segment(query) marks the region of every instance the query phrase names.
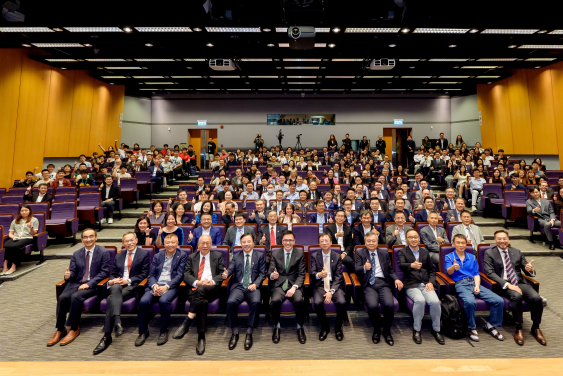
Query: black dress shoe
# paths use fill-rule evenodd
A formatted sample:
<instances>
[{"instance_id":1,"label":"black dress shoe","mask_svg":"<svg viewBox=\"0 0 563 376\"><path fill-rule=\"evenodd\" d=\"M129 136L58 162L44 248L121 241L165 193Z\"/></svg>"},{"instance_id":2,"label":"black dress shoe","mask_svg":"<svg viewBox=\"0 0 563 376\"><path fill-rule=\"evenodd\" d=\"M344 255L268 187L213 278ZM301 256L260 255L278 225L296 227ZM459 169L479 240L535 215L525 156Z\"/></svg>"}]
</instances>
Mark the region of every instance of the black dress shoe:
<instances>
[{"instance_id":1,"label":"black dress shoe","mask_svg":"<svg viewBox=\"0 0 563 376\"><path fill-rule=\"evenodd\" d=\"M174 332L173 337L175 339L179 339L183 338L185 334L189 331L189 326L187 322L187 320L185 320L178 329Z\"/></svg>"},{"instance_id":2,"label":"black dress shoe","mask_svg":"<svg viewBox=\"0 0 563 376\"><path fill-rule=\"evenodd\" d=\"M135 346L142 346L145 342L149 335L150 335L148 329L145 333L139 334L135 342Z\"/></svg>"},{"instance_id":3,"label":"black dress shoe","mask_svg":"<svg viewBox=\"0 0 563 376\"><path fill-rule=\"evenodd\" d=\"M232 335L229 342L229 350L233 350L236 346L239 339L239 334L232 334Z\"/></svg>"},{"instance_id":4,"label":"black dress shoe","mask_svg":"<svg viewBox=\"0 0 563 376\"><path fill-rule=\"evenodd\" d=\"M205 351L205 338L206 337L202 336L198 339L197 347L196 345L196 351L197 355L203 355Z\"/></svg>"},{"instance_id":5,"label":"black dress shoe","mask_svg":"<svg viewBox=\"0 0 563 376\"><path fill-rule=\"evenodd\" d=\"M247 333L246 336L244 343L244 349L246 350L250 350L253 344L253 337L251 333Z\"/></svg>"},{"instance_id":6,"label":"black dress shoe","mask_svg":"<svg viewBox=\"0 0 563 376\"><path fill-rule=\"evenodd\" d=\"M168 329L166 332L160 333L160 334L157 341L157 345L160 346L164 345L168 340L169 333Z\"/></svg>"},{"instance_id":7,"label":"black dress shoe","mask_svg":"<svg viewBox=\"0 0 563 376\"><path fill-rule=\"evenodd\" d=\"M342 328L339 328L335 329L335 336L338 341L342 341L344 337L343 333Z\"/></svg>"},{"instance_id":8,"label":"black dress shoe","mask_svg":"<svg viewBox=\"0 0 563 376\"><path fill-rule=\"evenodd\" d=\"M93 355L97 355L101 353L107 349L112 342L112 337L110 336L105 336L104 334L104 336L101 340L97 346L93 351Z\"/></svg>"},{"instance_id":9,"label":"black dress shoe","mask_svg":"<svg viewBox=\"0 0 563 376\"><path fill-rule=\"evenodd\" d=\"M319 335L319 339L320 341L324 341L327 337L329 332L328 330L323 330L325 329L321 330L320 334Z\"/></svg>"},{"instance_id":10,"label":"black dress shoe","mask_svg":"<svg viewBox=\"0 0 563 376\"><path fill-rule=\"evenodd\" d=\"M555 250L555 246L554 243L552 243L549 245L549 249L551 250Z\"/></svg>"},{"instance_id":11,"label":"black dress shoe","mask_svg":"<svg viewBox=\"0 0 563 376\"><path fill-rule=\"evenodd\" d=\"M116 337L118 337L122 335L124 330L122 325L123 324L119 323L115 325L115 333Z\"/></svg>"},{"instance_id":12,"label":"black dress shoe","mask_svg":"<svg viewBox=\"0 0 563 376\"><path fill-rule=\"evenodd\" d=\"M413 329L413 341L417 344L421 344L422 342L421 334L420 331L417 331Z\"/></svg>"},{"instance_id":13,"label":"black dress shoe","mask_svg":"<svg viewBox=\"0 0 563 376\"><path fill-rule=\"evenodd\" d=\"M273 331L272 338L273 343L276 344L280 342L280 332L281 332L280 328L275 327Z\"/></svg>"},{"instance_id":14,"label":"black dress shoe","mask_svg":"<svg viewBox=\"0 0 563 376\"><path fill-rule=\"evenodd\" d=\"M306 342L306 336L303 328L299 328L297 331L298 339L301 344L305 344Z\"/></svg>"},{"instance_id":15,"label":"black dress shoe","mask_svg":"<svg viewBox=\"0 0 563 376\"><path fill-rule=\"evenodd\" d=\"M378 344L380 341L380 331L379 331L376 329L374 329L374 331L372 335L372 340L374 344Z\"/></svg>"},{"instance_id":16,"label":"black dress shoe","mask_svg":"<svg viewBox=\"0 0 563 376\"><path fill-rule=\"evenodd\" d=\"M432 330L432 334L436 340L440 345L445 345L445 340L443 336L440 332L435 332L437 331Z\"/></svg>"},{"instance_id":17,"label":"black dress shoe","mask_svg":"<svg viewBox=\"0 0 563 376\"><path fill-rule=\"evenodd\" d=\"M392 346L394 345L394 341L393 338L390 333L386 333L388 334L384 334L384 338L386 343L390 346Z\"/></svg>"}]
</instances>

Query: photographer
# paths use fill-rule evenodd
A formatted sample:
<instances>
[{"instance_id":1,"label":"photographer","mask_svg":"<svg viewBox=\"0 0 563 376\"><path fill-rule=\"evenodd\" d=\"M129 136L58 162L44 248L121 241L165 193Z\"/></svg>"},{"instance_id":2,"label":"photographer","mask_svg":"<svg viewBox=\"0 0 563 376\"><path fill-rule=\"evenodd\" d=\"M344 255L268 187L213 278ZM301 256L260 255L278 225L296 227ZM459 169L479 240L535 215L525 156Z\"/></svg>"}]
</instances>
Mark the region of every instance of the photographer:
<instances>
[{"instance_id":1,"label":"photographer","mask_svg":"<svg viewBox=\"0 0 563 376\"><path fill-rule=\"evenodd\" d=\"M351 140L348 133L347 135L346 133L345 137L346 138L342 140L342 145L344 148L345 153L347 153L352 150L351 141Z\"/></svg>"},{"instance_id":2,"label":"photographer","mask_svg":"<svg viewBox=\"0 0 563 376\"><path fill-rule=\"evenodd\" d=\"M264 142L261 137L261 134L258 134L254 140L253 142L255 143L255 153L259 149L263 147Z\"/></svg>"},{"instance_id":3,"label":"photographer","mask_svg":"<svg viewBox=\"0 0 563 376\"><path fill-rule=\"evenodd\" d=\"M282 141L284 136L281 129L280 129L277 137L279 142L279 147L282 148Z\"/></svg>"}]
</instances>

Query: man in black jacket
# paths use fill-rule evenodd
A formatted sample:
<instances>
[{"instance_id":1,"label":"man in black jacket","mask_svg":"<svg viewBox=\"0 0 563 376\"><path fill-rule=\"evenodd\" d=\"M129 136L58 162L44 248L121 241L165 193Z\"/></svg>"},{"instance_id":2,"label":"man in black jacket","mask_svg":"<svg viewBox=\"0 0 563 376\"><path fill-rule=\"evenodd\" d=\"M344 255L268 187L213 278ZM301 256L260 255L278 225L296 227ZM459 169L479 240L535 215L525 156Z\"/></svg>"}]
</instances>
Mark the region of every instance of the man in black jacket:
<instances>
[{"instance_id":1,"label":"man in black jacket","mask_svg":"<svg viewBox=\"0 0 563 376\"><path fill-rule=\"evenodd\" d=\"M104 184L101 184L99 190L101 193L102 207L107 207L107 212L105 216L105 220L107 220L107 223L112 224L113 222L113 213L117 202L116 200L120 198L120 192L118 187L113 185L113 179L111 175L106 175L104 182Z\"/></svg>"},{"instance_id":2,"label":"man in black jacket","mask_svg":"<svg viewBox=\"0 0 563 376\"><path fill-rule=\"evenodd\" d=\"M345 137L346 138L342 140L342 145L343 145L345 149L345 153L347 153L352 150L351 141L349 134L346 134Z\"/></svg>"},{"instance_id":3,"label":"man in black jacket","mask_svg":"<svg viewBox=\"0 0 563 376\"><path fill-rule=\"evenodd\" d=\"M48 185L45 183L41 183L38 188L38 192L35 192L31 193L33 187L29 186L24 196L24 200L27 201L34 203L39 202L46 202L51 203L53 198L52 195L47 192L48 190Z\"/></svg>"},{"instance_id":4,"label":"man in black jacket","mask_svg":"<svg viewBox=\"0 0 563 376\"><path fill-rule=\"evenodd\" d=\"M352 234L352 228L344 223L346 219L346 215L344 210L338 210L334 212L335 223L332 223L326 227L326 233L331 236L332 244L337 244L341 246L341 254L342 264L346 267L348 272L352 272L355 268L354 259L354 246Z\"/></svg>"},{"instance_id":5,"label":"man in black jacket","mask_svg":"<svg viewBox=\"0 0 563 376\"><path fill-rule=\"evenodd\" d=\"M379 135L375 145L377 150L379 150L381 156L385 155L386 146L386 142L383 139L382 135Z\"/></svg>"},{"instance_id":6,"label":"man in black jacket","mask_svg":"<svg viewBox=\"0 0 563 376\"><path fill-rule=\"evenodd\" d=\"M411 169L410 170L411 165L414 169L414 163L413 163L415 151L416 149L416 143L412 140L412 136L408 135L405 145L407 152L407 163L410 171Z\"/></svg>"}]
</instances>

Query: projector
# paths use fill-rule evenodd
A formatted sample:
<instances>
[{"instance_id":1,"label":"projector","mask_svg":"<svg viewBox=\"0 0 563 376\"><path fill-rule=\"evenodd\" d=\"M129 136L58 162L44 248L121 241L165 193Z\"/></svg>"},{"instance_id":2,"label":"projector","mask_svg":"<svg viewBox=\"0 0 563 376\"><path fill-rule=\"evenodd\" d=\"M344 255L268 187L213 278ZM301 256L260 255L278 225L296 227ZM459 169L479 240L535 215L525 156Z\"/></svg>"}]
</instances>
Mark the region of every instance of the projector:
<instances>
[{"instance_id":1,"label":"projector","mask_svg":"<svg viewBox=\"0 0 563 376\"><path fill-rule=\"evenodd\" d=\"M289 49L305 50L310 49L314 49L315 45L315 27L311 26L292 26L287 28Z\"/></svg>"},{"instance_id":2,"label":"projector","mask_svg":"<svg viewBox=\"0 0 563 376\"><path fill-rule=\"evenodd\" d=\"M369 69L372 70L390 70L394 68L395 66L395 59L391 59L384 58L380 59L374 59L370 64Z\"/></svg>"},{"instance_id":3,"label":"projector","mask_svg":"<svg viewBox=\"0 0 563 376\"><path fill-rule=\"evenodd\" d=\"M221 71L231 71L236 70L236 66L234 62L230 59L210 59L209 62L209 67L214 70Z\"/></svg>"}]
</instances>

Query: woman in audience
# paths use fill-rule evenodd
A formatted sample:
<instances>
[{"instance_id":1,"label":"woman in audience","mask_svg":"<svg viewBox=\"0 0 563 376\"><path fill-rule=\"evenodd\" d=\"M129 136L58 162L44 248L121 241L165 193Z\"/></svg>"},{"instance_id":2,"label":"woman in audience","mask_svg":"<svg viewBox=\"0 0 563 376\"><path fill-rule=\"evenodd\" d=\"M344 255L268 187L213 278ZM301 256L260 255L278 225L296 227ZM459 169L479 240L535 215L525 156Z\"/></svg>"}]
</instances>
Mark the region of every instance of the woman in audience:
<instances>
[{"instance_id":1,"label":"woman in audience","mask_svg":"<svg viewBox=\"0 0 563 376\"><path fill-rule=\"evenodd\" d=\"M341 184L347 184L351 185L353 183L353 179L350 174L350 170L349 169L345 169L344 172L344 174L340 180L341 180Z\"/></svg>"},{"instance_id":2,"label":"woman in audience","mask_svg":"<svg viewBox=\"0 0 563 376\"><path fill-rule=\"evenodd\" d=\"M208 200L209 201L205 201L202 205L199 214L198 212L193 222L192 223L196 226L200 224L201 222L201 216L204 214L210 214L212 218L212 224L217 224L219 220L217 214L213 213L212 206L212 202Z\"/></svg>"},{"instance_id":3,"label":"woman in audience","mask_svg":"<svg viewBox=\"0 0 563 376\"><path fill-rule=\"evenodd\" d=\"M104 153L107 159L109 157L111 152L114 152L114 150L112 146L109 146L107 152L101 145L101 143L97 144Z\"/></svg>"},{"instance_id":4,"label":"woman in audience","mask_svg":"<svg viewBox=\"0 0 563 376\"><path fill-rule=\"evenodd\" d=\"M300 157L299 160L298 164L297 165L300 170L302 170L307 167L307 163L305 161L304 157Z\"/></svg>"},{"instance_id":5,"label":"woman in audience","mask_svg":"<svg viewBox=\"0 0 563 376\"><path fill-rule=\"evenodd\" d=\"M458 135L455 142L455 148L457 149L461 149L461 148L464 143L463 139L461 135Z\"/></svg>"},{"instance_id":6,"label":"woman in audience","mask_svg":"<svg viewBox=\"0 0 563 376\"><path fill-rule=\"evenodd\" d=\"M221 184L221 176L225 177L226 175L225 170L222 170L218 173L220 174L216 177L212 177L211 185L215 185L217 189Z\"/></svg>"},{"instance_id":7,"label":"woman in audience","mask_svg":"<svg viewBox=\"0 0 563 376\"><path fill-rule=\"evenodd\" d=\"M480 154L479 155L484 152L484 149L482 147L480 142L476 142L474 149L476 154Z\"/></svg>"},{"instance_id":8,"label":"woman in audience","mask_svg":"<svg viewBox=\"0 0 563 376\"><path fill-rule=\"evenodd\" d=\"M170 213L166 215L166 223L165 221L166 226L160 228L158 234L156 241L156 246L159 247L163 246L165 237L170 234L175 234L178 238L178 244L181 245L185 244L183 243L184 236L182 228L177 226L176 217L175 213Z\"/></svg>"},{"instance_id":9,"label":"woman in audience","mask_svg":"<svg viewBox=\"0 0 563 376\"><path fill-rule=\"evenodd\" d=\"M428 136L425 136L423 140L422 141L421 145L424 145L426 149L427 148L431 148L432 146L430 140Z\"/></svg>"},{"instance_id":10,"label":"woman in audience","mask_svg":"<svg viewBox=\"0 0 563 376\"><path fill-rule=\"evenodd\" d=\"M313 166L316 166L317 168L318 170L318 168L321 164L320 160L318 156L319 155L315 155L313 158Z\"/></svg>"},{"instance_id":11,"label":"woman in audience","mask_svg":"<svg viewBox=\"0 0 563 376\"><path fill-rule=\"evenodd\" d=\"M136 235L138 240L138 246L142 246L146 245L147 246L153 245L156 238L156 234L151 232L151 223L149 217L142 216L137 219L134 229Z\"/></svg>"},{"instance_id":12,"label":"woman in audience","mask_svg":"<svg viewBox=\"0 0 563 376\"><path fill-rule=\"evenodd\" d=\"M329 151L331 150L336 151L338 147L338 144L334 135L332 134L331 134L327 143L327 146Z\"/></svg>"},{"instance_id":13,"label":"woman in audience","mask_svg":"<svg viewBox=\"0 0 563 376\"><path fill-rule=\"evenodd\" d=\"M289 171L292 172L297 172L297 168L296 167L295 162L294 160L290 160L288 163Z\"/></svg>"},{"instance_id":14,"label":"woman in audience","mask_svg":"<svg viewBox=\"0 0 563 376\"><path fill-rule=\"evenodd\" d=\"M545 173L546 169L546 167L544 163L542 162L541 158L537 158L533 161L537 163L538 163L538 169L544 173Z\"/></svg>"},{"instance_id":15,"label":"woman in audience","mask_svg":"<svg viewBox=\"0 0 563 376\"><path fill-rule=\"evenodd\" d=\"M231 191L227 191L224 196L224 200L220 203L219 203L217 208L221 211L223 215L224 215L226 211L225 208L228 203L233 203L235 206L235 211L238 211L238 203L233 201L233 196Z\"/></svg>"},{"instance_id":16,"label":"woman in audience","mask_svg":"<svg viewBox=\"0 0 563 376\"><path fill-rule=\"evenodd\" d=\"M383 156L382 158L381 154L379 150L376 150L375 153L374 160L379 161L383 160Z\"/></svg>"},{"instance_id":17,"label":"woman in audience","mask_svg":"<svg viewBox=\"0 0 563 376\"><path fill-rule=\"evenodd\" d=\"M203 203L204 202L208 200L213 200L213 195L211 195L211 191L208 189L199 192L198 199L199 200L196 204L193 200L194 203L192 207L192 209L195 213L199 212ZM213 210L215 210L215 206L213 204Z\"/></svg>"},{"instance_id":18,"label":"woman in audience","mask_svg":"<svg viewBox=\"0 0 563 376\"><path fill-rule=\"evenodd\" d=\"M486 179L488 176L488 174L484 167L485 166L477 166L477 170L480 171L480 175L481 177Z\"/></svg>"},{"instance_id":19,"label":"woman in audience","mask_svg":"<svg viewBox=\"0 0 563 376\"><path fill-rule=\"evenodd\" d=\"M553 201L555 205L555 213L558 218L560 218L561 210L563 210L563 188L561 188L556 192L554 194Z\"/></svg>"},{"instance_id":20,"label":"woman in audience","mask_svg":"<svg viewBox=\"0 0 563 376\"><path fill-rule=\"evenodd\" d=\"M183 224L188 222L188 216L187 216L184 204L180 203L181 202L176 202L172 207L172 211L175 213L176 217L176 222L179 224Z\"/></svg>"},{"instance_id":21,"label":"woman in audience","mask_svg":"<svg viewBox=\"0 0 563 376\"><path fill-rule=\"evenodd\" d=\"M454 173L454 165L451 159L447 161L445 172L445 180L448 188L453 187Z\"/></svg>"},{"instance_id":22,"label":"woman in audience","mask_svg":"<svg viewBox=\"0 0 563 376\"><path fill-rule=\"evenodd\" d=\"M528 169L526 163L526 161L525 160L521 160L519 161L520 167L522 170L526 170Z\"/></svg>"},{"instance_id":23,"label":"woman in audience","mask_svg":"<svg viewBox=\"0 0 563 376\"><path fill-rule=\"evenodd\" d=\"M531 169L527 171L527 175L526 176L523 180L522 184L525 185L537 185L539 181L539 178L537 178L535 172Z\"/></svg>"},{"instance_id":24,"label":"woman in audience","mask_svg":"<svg viewBox=\"0 0 563 376\"><path fill-rule=\"evenodd\" d=\"M33 217L32 208L24 203L19 211L16 219L12 221L8 233L8 239L4 241L5 257L2 271L0 275L8 275L14 273L21 263L21 259L24 255L26 246L33 244L33 236L38 232L39 226L39 221Z\"/></svg>"},{"instance_id":25,"label":"woman in audience","mask_svg":"<svg viewBox=\"0 0 563 376\"><path fill-rule=\"evenodd\" d=\"M460 149L459 148L460 152L460 153L463 158L465 158L469 152L466 144L464 143L463 143Z\"/></svg>"},{"instance_id":26,"label":"woman in audience","mask_svg":"<svg viewBox=\"0 0 563 376\"><path fill-rule=\"evenodd\" d=\"M518 174L519 178L519 182L520 184L524 184L524 179L526 178L527 172L525 170L521 169Z\"/></svg>"},{"instance_id":27,"label":"woman in audience","mask_svg":"<svg viewBox=\"0 0 563 376\"><path fill-rule=\"evenodd\" d=\"M135 143L132 151L134 155L135 154L140 153L140 147L138 143Z\"/></svg>"},{"instance_id":28,"label":"woman in audience","mask_svg":"<svg viewBox=\"0 0 563 376\"><path fill-rule=\"evenodd\" d=\"M334 197L332 191L325 191L324 196L325 210L327 210L331 212L331 213L338 208L338 202L332 197Z\"/></svg>"},{"instance_id":29,"label":"woman in audience","mask_svg":"<svg viewBox=\"0 0 563 376\"><path fill-rule=\"evenodd\" d=\"M334 185L334 184L338 184L338 180L335 176L334 178L334 172L332 169L327 172L327 177L322 179L324 185L325 184L329 184L331 185L331 189L333 189Z\"/></svg>"},{"instance_id":30,"label":"woman in audience","mask_svg":"<svg viewBox=\"0 0 563 376\"><path fill-rule=\"evenodd\" d=\"M393 190L397 188L400 188L402 184L406 183L408 181L402 176L397 176L394 184L391 186Z\"/></svg>"},{"instance_id":31,"label":"woman in audience","mask_svg":"<svg viewBox=\"0 0 563 376\"><path fill-rule=\"evenodd\" d=\"M297 171L291 171L289 178L287 180L287 185L289 186L292 182L296 182L297 180Z\"/></svg>"},{"instance_id":32,"label":"woman in audience","mask_svg":"<svg viewBox=\"0 0 563 376\"><path fill-rule=\"evenodd\" d=\"M163 205L161 201L157 200L153 202L152 211L148 211L147 218L149 218L150 223L155 224L159 224L163 225L165 220L165 214L163 211Z\"/></svg>"},{"instance_id":33,"label":"woman in audience","mask_svg":"<svg viewBox=\"0 0 563 376\"><path fill-rule=\"evenodd\" d=\"M505 179L508 175L505 168L504 164L500 163L497 166L498 171L499 169L500 175L501 177Z\"/></svg>"},{"instance_id":34,"label":"woman in audience","mask_svg":"<svg viewBox=\"0 0 563 376\"><path fill-rule=\"evenodd\" d=\"M300 217L296 214L295 213L295 208L294 204L290 203L288 203L286 207L285 212L281 212L279 218L279 223L283 223L288 225L288 230L292 231L292 224L295 223L300 223L301 221Z\"/></svg>"},{"instance_id":35,"label":"woman in audience","mask_svg":"<svg viewBox=\"0 0 563 376\"><path fill-rule=\"evenodd\" d=\"M494 170L492 175L489 180L489 183L501 184L504 186L506 183L505 179L501 174L500 170L498 168Z\"/></svg>"},{"instance_id":36,"label":"woman in audience","mask_svg":"<svg viewBox=\"0 0 563 376\"><path fill-rule=\"evenodd\" d=\"M473 170L474 170L476 166L475 165L470 155L467 155L465 158L466 166L468 169Z\"/></svg>"},{"instance_id":37,"label":"woman in audience","mask_svg":"<svg viewBox=\"0 0 563 376\"><path fill-rule=\"evenodd\" d=\"M470 175L467 171L465 164L461 164L461 166L453 178L458 180L456 187L456 189L458 189L459 196L463 198L463 192L464 188L467 184L467 178L471 176Z\"/></svg>"},{"instance_id":38,"label":"woman in audience","mask_svg":"<svg viewBox=\"0 0 563 376\"><path fill-rule=\"evenodd\" d=\"M64 174L65 172L64 179L71 179L73 178L72 174L73 172L72 167L68 164L63 167Z\"/></svg>"}]
</instances>

